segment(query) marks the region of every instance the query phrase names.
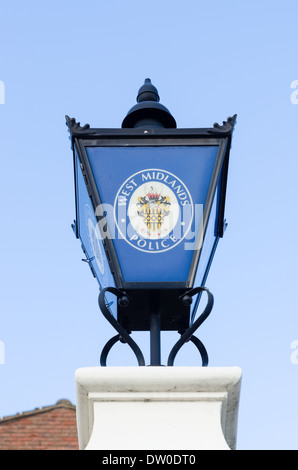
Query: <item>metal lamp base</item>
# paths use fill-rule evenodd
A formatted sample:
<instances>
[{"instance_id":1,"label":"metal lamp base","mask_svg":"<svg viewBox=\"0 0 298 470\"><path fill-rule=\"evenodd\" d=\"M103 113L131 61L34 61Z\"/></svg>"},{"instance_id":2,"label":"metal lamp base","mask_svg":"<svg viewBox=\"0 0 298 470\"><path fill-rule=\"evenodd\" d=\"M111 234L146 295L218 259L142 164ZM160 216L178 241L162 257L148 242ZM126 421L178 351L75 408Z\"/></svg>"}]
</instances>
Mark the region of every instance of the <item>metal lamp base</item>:
<instances>
[{"instance_id":1,"label":"metal lamp base","mask_svg":"<svg viewBox=\"0 0 298 470\"><path fill-rule=\"evenodd\" d=\"M139 366L144 366L146 365L143 353L135 341L131 338L131 331L125 327L125 322L121 322L113 316L106 303L105 295L108 291L117 297L118 304L122 310L126 308L130 305L132 294L112 287L107 287L100 292L99 297L99 305L101 312L118 333L107 342L102 351L100 359L100 365L106 367L108 354L114 345L119 341L127 344L131 348L135 355ZM168 357L167 366L173 366L177 354L184 344L190 341L195 345L200 354L203 368L207 366L209 361L208 354L204 345L194 334L210 314L213 307L214 300L213 296L207 288L203 287L198 287L180 294L178 298L182 305L187 308L191 305L192 297L205 291L207 295L207 304L200 317L185 328L178 330L181 335L180 339L174 345ZM161 329L161 317L159 307L159 299L160 293L157 291L152 291L150 298L149 307L150 311L149 318L150 344L150 366L161 366L161 341L160 337Z\"/></svg>"}]
</instances>

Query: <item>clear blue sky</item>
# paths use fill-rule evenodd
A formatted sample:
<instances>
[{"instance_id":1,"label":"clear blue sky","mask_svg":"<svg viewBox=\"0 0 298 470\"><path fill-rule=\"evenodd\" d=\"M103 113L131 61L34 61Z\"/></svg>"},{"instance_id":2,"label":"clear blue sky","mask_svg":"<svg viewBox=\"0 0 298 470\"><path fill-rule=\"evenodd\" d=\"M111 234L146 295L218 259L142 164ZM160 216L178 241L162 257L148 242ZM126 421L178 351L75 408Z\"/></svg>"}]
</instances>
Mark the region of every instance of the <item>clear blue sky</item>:
<instances>
[{"instance_id":1,"label":"clear blue sky","mask_svg":"<svg viewBox=\"0 0 298 470\"><path fill-rule=\"evenodd\" d=\"M241 366L243 374L238 433L238 449L298 449L297 422L298 365L291 363L291 343L298 339L297 244L298 105L291 102L291 83L298 78L297 55L297 28L298 4L296 0L227 1L167 0L146 2L129 0L90 1L67 0L35 1L11 0L0 4L0 80L5 84L5 104L0 104L0 194L1 216L0 251L0 340L5 347L5 364L0 364L0 417L52 404L62 397L75 401L74 373L77 368L98 365L102 347L115 333L100 314L97 303L98 287L91 275L70 226L74 217L74 198L72 157L64 115L68 115L94 127L119 127L145 78L149 76L159 91L162 103L170 109L179 127L209 127L237 112L238 118L233 140L226 210L228 228L219 246L207 283L216 298L213 312L198 333L208 350L211 366ZM136 365L125 345L118 345L111 354L110 365ZM197 365L197 354L190 343L177 358L177 365ZM177 335L164 335L162 348L165 356ZM148 336L135 338L147 345Z\"/></svg>"}]
</instances>

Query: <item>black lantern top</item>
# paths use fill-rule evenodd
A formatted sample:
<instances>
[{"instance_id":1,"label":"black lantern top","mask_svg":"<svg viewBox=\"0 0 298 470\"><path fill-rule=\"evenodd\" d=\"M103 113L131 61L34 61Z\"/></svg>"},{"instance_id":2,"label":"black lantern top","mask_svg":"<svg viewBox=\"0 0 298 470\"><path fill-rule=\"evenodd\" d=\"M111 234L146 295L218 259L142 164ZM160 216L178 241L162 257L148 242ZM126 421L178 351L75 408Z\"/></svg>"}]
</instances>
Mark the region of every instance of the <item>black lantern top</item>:
<instances>
[{"instance_id":1,"label":"black lantern top","mask_svg":"<svg viewBox=\"0 0 298 470\"><path fill-rule=\"evenodd\" d=\"M176 122L175 120L167 108L160 103L160 98L157 89L152 84L150 79L146 78L143 86L138 90L137 101L138 104L132 107L123 121L122 128L142 128L146 127L161 128L176 128Z\"/></svg>"}]
</instances>

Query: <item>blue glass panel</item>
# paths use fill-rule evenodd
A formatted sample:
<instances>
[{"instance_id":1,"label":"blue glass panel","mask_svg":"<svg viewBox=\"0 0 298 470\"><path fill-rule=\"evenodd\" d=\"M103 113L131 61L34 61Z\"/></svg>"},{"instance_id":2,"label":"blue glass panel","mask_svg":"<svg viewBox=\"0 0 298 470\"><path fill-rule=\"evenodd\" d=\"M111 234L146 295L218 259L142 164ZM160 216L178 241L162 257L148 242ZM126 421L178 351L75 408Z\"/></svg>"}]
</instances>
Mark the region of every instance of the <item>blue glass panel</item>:
<instances>
[{"instance_id":1,"label":"blue glass panel","mask_svg":"<svg viewBox=\"0 0 298 470\"><path fill-rule=\"evenodd\" d=\"M86 188L78 157L76 156L76 162L75 166L76 170L76 185L77 207L77 223L81 242L87 258L92 266L93 271L98 281L100 288L103 288L109 286L114 286L114 281L110 271L103 247L99 228L98 227L91 201Z\"/></svg>"},{"instance_id":2,"label":"blue glass panel","mask_svg":"<svg viewBox=\"0 0 298 470\"><path fill-rule=\"evenodd\" d=\"M200 255L197 271L194 284L194 287L205 286L210 267L219 239L217 232L218 212L219 196L220 190L219 192L220 179L217 186L206 230L205 235L204 241ZM194 319L197 311L201 296L200 294L194 298L194 299L191 317Z\"/></svg>"},{"instance_id":3,"label":"blue glass panel","mask_svg":"<svg viewBox=\"0 0 298 470\"><path fill-rule=\"evenodd\" d=\"M208 267L210 259L210 255L213 255L214 248L217 243L218 239L217 232L217 223L218 201L218 189L217 187L215 194L208 222L204 240L197 270L195 285L200 286L204 285L205 281L205 277L206 271Z\"/></svg>"},{"instance_id":4,"label":"blue glass panel","mask_svg":"<svg viewBox=\"0 0 298 470\"><path fill-rule=\"evenodd\" d=\"M218 151L218 146L172 146L170 147L86 147L87 154L102 204L98 212L105 211L124 280L131 282L186 282L191 264L194 246L202 219L202 215Z\"/></svg>"}]
</instances>

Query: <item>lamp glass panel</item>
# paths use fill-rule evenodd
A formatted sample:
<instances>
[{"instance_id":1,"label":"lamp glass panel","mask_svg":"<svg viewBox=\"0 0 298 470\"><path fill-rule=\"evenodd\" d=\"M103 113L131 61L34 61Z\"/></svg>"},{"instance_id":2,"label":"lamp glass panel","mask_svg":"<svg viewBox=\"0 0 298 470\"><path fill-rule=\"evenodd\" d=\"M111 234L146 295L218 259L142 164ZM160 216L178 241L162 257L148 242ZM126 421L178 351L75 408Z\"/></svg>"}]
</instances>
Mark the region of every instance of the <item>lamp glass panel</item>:
<instances>
[{"instance_id":1,"label":"lamp glass panel","mask_svg":"<svg viewBox=\"0 0 298 470\"><path fill-rule=\"evenodd\" d=\"M187 282L188 276L197 239L203 220L203 212L215 164L219 149L219 145L183 146L121 146L117 147L87 146L86 152L102 205L96 209L98 216L105 214L113 244L123 277L125 282Z\"/></svg>"},{"instance_id":2,"label":"lamp glass panel","mask_svg":"<svg viewBox=\"0 0 298 470\"><path fill-rule=\"evenodd\" d=\"M213 257L217 244L218 240L217 230L218 212L218 201L219 187L217 187L213 201L207 226L205 233L204 241L200 255L199 261L197 269L195 285L197 286L201 286L205 284L205 278L208 273L208 267L210 263L210 257Z\"/></svg>"},{"instance_id":3,"label":"lamp glass panel","mask_svg":"<svg viewBox=\"0 0 298 470\"><path fill-rule=\"evenodd\" d=\"M95 215L91 200L87 190L77 154L75 155L76 186L76 199L78 233L82 244L83 250L92 267L100 287L102 288L114 285L114 281L109 268L104 249L102 245L102 239Z\"/></svg>"}]
</instances>

